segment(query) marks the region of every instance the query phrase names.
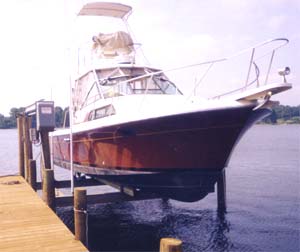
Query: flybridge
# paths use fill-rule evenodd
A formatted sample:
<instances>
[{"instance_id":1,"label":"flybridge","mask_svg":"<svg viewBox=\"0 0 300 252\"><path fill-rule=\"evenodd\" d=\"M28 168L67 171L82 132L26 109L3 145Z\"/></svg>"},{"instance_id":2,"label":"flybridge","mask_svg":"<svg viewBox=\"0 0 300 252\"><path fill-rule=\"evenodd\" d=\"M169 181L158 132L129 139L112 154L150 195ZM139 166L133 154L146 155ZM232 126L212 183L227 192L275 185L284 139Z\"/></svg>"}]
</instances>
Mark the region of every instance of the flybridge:
<instances>
[{"instance_id":1,"label":"flybridge","mask_svg":"<svg viewBox=\"0 0 300 252\"><path fill-rule=\"evenodd\" d=\"M118 3L98 2L94 2L96 3L89 3L83 6L83 7L78 14L78 16L106 16L119 18L124 19L126 20L131 13L132 8L129 6Z\"/></svg>"},{"instance_id":2,"label":"flybridge","mask_svg":"<svg viewBox=\"0 0 300 252\"><path fill-rule=\"evenodd\" d=\"M92 17L104 17L103 21L107 18L108 23L102 27L102 31L93 31L94 34L90 34L92 41L82 43L76 51L74 51L74 55L77 55L77 73L81 75L92 66L113 64L114 66L116 63L125 64L123 63L136 64L137 49L140 49L140 43L135 43L131 36L129 25L127 20L132 11L132 7L124 4L107 2L95 2L93 3L88 3L83 6L77 14L79 20L85 20L89 23L88 27L93 27L99 22ZM143 53L139 57L144 58Z\"/></svg>"}]
</instances>

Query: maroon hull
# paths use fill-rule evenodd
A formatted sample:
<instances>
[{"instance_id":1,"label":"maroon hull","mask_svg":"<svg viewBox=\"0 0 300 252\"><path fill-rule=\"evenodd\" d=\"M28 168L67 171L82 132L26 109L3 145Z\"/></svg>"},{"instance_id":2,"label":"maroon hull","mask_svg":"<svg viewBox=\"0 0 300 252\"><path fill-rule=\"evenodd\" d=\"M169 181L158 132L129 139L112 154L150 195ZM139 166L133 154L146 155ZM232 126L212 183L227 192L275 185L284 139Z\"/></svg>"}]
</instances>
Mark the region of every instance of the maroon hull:
<instances>
[{"instance_id":1,"label":"maroon hull","mask_svg":"<svg viewBox=\"0 0 300 252\"><path fill-rule=\"evenodd\" d=\"M105 168L105 173L116 170L133 171L172 171L180 169L189 170L193 169L202 170L221 170L226 166L233 148L244 131L263 116L267 114L269 110L265 109L253 111L253 106L247 106L243 107L191 113L139 121L115 126L99 128L85 132L75 133L73 136L73 155L74 163L87 167L92 167L85 173L98 174L102 173L96 168ZM63 140L69 136L67 135L53 137L53 153L55 163L60 163L69 162L69 143Z\"/></svg>"}]
</instances>

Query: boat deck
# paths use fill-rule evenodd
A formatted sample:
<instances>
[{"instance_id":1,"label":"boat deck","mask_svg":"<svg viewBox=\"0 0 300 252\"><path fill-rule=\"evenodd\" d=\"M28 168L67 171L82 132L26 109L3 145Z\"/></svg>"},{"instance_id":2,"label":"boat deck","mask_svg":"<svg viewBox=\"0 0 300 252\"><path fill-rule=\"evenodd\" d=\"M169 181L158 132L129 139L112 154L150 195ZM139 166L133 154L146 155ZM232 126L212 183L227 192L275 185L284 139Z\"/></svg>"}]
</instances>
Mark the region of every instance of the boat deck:
<instances>
[{"instance_id":1,"label":"boat deck","mask_svg":"<svg viewBox=\"0 0 300 252\"><path fill-rule=\"evenodd\" d=\"M81 242L74 239L74 235L72 233L46 204L42 201L21 176L6 176L0 178L0 251L4 252L9 251L15 252L36 251L70 251L74 252L79 251L88 251Z\"/></svg>"}]
</instances>

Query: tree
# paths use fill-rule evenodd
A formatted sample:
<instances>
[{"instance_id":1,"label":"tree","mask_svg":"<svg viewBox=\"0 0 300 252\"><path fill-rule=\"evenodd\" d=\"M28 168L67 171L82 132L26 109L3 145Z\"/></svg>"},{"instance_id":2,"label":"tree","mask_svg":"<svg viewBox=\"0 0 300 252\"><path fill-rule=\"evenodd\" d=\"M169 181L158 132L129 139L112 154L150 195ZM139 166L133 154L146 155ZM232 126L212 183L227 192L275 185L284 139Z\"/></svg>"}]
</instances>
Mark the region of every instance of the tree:
<instances>
[{"instance_id":1,"label":"tree","mask_svg":"<svg viewBox=\"0 0 300 252\"><path fill-rule=\"evenodd\" d=\"M272 124L276 124L277 122L277 115L275 111L276 110L272 110L272 113L261 121L265 122L263 123Z\"/></svg>"},{"instance_id":2,"label":"tree","mask_svg":"<svg viewBox=\"0 0 300 252\"><path fill-rule=\"evenodd\" d=\"M62 127L63 121L63 109L61 107L57 106L56 108L55 106L55 126L58 127Z\"/></svg>"},{"instance_id":3,"label":"tree","mask_svg":"<svg viewBox=\"0 0 300 252\"><path fill-rule=\"evenodd\" d=\"M0 129L3 129L5 124L4 123L5 119L4 115L0 114Z\"/></svg>"},{"instance_id":4,"label":"tree","mask_svg":"<svg viewBox=\"0 0 300 252\"><path fill-rule=\"evenodd\" d=\"M271 123L273 124L277 122L281 122L298 123L300 115L300 105L294 107L290 106L278 105L274 107L273 110L272 114L264 119L263 120L264 123Z\"/></svg>"},{"instance_id":5,"label":"tree","mask_svg":"<svg viewBox=\"0 0 300 252\"><path fill-rule=\"evenodd\" d=\"M24 108L17 108L13 107L12 109L11 107L10 114L9 112L10 116L8 120L7 119L7 124L11 126L8 126L9 128L14 127L16 127L17 122L16 121L17 115L23 112L24 110Z\"/></svg>"}]
</instances>

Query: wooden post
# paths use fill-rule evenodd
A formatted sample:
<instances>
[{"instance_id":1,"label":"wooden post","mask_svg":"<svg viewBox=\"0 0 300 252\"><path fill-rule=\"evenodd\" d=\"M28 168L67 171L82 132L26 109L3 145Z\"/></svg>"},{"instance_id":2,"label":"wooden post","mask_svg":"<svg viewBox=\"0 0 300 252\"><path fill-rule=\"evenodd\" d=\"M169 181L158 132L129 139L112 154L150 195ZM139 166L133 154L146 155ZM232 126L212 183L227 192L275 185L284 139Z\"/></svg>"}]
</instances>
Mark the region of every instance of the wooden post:
<instances>
[{"instance_id":1,"label":"wooden post","mask_svg":"<svg viewBox=\"0 0 300 252\"><path fill-rule=\"evenodd\" d=\"M32 145L30 141L29 132L29 128L31 125L31 121L32 123L31 117L29 117L25 116L24 118L23 116L23 128L24 146L24 155L25 173L25 178L28 183L29 175L29 159L32 159Z\"/></svg>"},{"instance_id":2,"label":"wooden post","mask_svg":"<svg viewBox=\"0 0 300 252\"><path fill-rule=\"evenodd\" d=\"M86 230L87 230L86 224L87 216L87 202L86 189L82 188L75 188L74 195L74 214L75 234L75 238L76 240L80 240L83 244L86 244L87 238Z\"/></svg>"},{"instance_id":3,"label":"wooden post","mask_svg":"<svg viewBox=\"0 0 300 252\"><path fill-rule=\"evenodd\" d=\"M51 169L43 169L42 172L43 176L42 191L42 196L45 203L54 211L55 211L56 204L55 199L55 190L54 171Z\"/></svg>"},{"instance_id":4,"label":"wooden post","mask_svg":"<svg viewBox=\"0 0 300 252\"><path fill-rule=\"evenodd\" d=\"M29 183L33 189L34 190L36 191L37 178L36 173L36 161L31 159L29 161Z\"/></svg>"},{"instance_id":5,"label":"wooden post","mask_svg":"<svg viewBox=\"0 0 300 252\"><path fill-rule=\"evenodd\" d=\"M182 252L182 241L178 240L179 239L169 238L162 238L160 241L160 252Z\"/></svg>"},{"instance_id":6,"label":"wooden post","mask_svg":"<svg viewBox=\"0 0 300 252\"><path fill-rule=\"evenodd\" d=\"M27 182L28 171L27 166L28 168L28 158L29 160L28 153L28 147L27 145L28 141L27 141L29 137L27 133L27 132L26 128L27 129L26 125L27 125L26 121L26 117L25 115L22 119L23 136L24 152L24 177Z\"/></svg>"},{"instance_id":7,"label":"wooden post","mask_svg":"<svg viewBox=\"0 0 300 252\"><path fill-rule=\"evenodd\" d=\"M218 211L225 212L226 212L227 205L226 204L226 184L225 167L220 173L220 175L217 182L217 193L218 207Z\"/></svg>"},{"instance_id":8,"label":"wooden post","mask_svg":"<svg viewBox=\"0 0 300 252\"><path fill-rule=\"evenodd\" d=\"M49 136L49 131L44 129L43 128L40 132L41 137L42 149L44 165L45 169L51 169L51 158L50 153Z\"/></svg>"},{"instance_id":9,"label":"wooden post","mask_svg":"<svg viewBox=\"0 0 300 252\"><path fill-rule=\"evenodd\" d=\"M23 130L23 116L19 115L17 119L18 133L18 140L19 158L19 175L23 177L25 177L25 173L24 158L24 147Z\"/></svg>"}]
</instances>

